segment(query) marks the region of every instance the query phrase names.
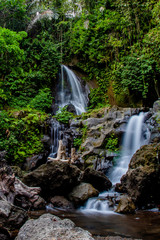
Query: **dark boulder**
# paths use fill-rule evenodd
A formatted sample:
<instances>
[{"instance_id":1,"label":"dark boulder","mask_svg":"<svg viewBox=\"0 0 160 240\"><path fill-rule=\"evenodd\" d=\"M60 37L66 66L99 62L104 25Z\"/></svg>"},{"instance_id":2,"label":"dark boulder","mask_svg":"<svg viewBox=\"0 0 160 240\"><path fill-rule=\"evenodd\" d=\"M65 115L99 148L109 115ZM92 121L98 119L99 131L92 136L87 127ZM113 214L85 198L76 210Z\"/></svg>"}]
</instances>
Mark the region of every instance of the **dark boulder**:
<instances>
[{"instance_id":1,"label":"dark boulder","mask_svg":"<svg viewBox=\"0 0 160 240\"><path fill-rule=\"evenodd\" d=\"M111 188L112 184L108 178L107 178L105 174L99 171L93 170L95 169L88 168L84 171L83 180L84 182L89 183L95 188L100 191L105 191Z\"/></svg>"},{"instance_id":2,"label":"dark boulder","mask_svg":"<svg viewBox=\"0 0 160 240\"><path fill-rule=\"evenodd\" d=\"M51 206L55 207L55 208L70 209L74 209L74 208L73 204L64 197L62 196L56 196L50 199Z\"/></svg>"},{"instance_id":3,"label":"dark boulder","mask_svg":"<svg viewBox=\"0 0 160 240\"><path fill-rule=\"evenodd\" d=\"M127 192L128 194L136 204L139 207L146 206L153 203L159 205L160 203L160 190L159 192L160 186L160 143L156 144L153 144L142 146L133 156L129 165L129 168L127 172L121 179L121 186L118 187L124 192Z\"/></svg>"},{"instance_id":4,"label":"dark boulder","mask_svg":"<svg viewBox=\"0 0 160 240\"><path fill-rule=\"evenodd\" d=\"M68 104L66 109L67 111L72 113L75 114L76 114L76 110L74 105L70 103L71 104Z\"/></svg>"},{"instance_id":5,"label":"dark boulder","mask_svg":"<svg viewBox=\"0 0 160 240\"><path fill-rule=\"evenodd\" d=\"M41 188L42 190L42 196L45 198L51 197L57 195L61 195L65 196L68 192L72 190L72 188L78 184L80 179L81 171L75 166L69 164L65 162L57 161L52 161L42 165L40 167L33 171L27 174L23 177L23 182L28 185L31 186L37 186Z\"/></svg>"}]
</instances>

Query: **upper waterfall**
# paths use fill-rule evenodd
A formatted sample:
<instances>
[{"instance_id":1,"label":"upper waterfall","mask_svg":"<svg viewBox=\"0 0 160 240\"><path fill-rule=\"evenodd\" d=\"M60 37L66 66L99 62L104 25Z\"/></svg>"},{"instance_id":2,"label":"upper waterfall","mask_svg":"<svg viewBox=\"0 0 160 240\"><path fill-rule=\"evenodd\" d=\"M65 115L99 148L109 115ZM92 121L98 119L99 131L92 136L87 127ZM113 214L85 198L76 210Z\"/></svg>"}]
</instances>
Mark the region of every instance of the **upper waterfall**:
<instances>
[{"instance_id":1,"label":"upper waterfall","mask_svg":"<svg viewBox=\"0 0 160 240\"><path fill-rule=\"evenodd\" d=\"M74 105L76 112L77 115L80 115L81 113L86 111L87 104L88 100L83 90L80 82L78 78L74 73L74 72L64 65L61 65L60 81L59 92L58 104L60 108L62 108L67 105L71 104Z\"/></svg>"}]
</instances>

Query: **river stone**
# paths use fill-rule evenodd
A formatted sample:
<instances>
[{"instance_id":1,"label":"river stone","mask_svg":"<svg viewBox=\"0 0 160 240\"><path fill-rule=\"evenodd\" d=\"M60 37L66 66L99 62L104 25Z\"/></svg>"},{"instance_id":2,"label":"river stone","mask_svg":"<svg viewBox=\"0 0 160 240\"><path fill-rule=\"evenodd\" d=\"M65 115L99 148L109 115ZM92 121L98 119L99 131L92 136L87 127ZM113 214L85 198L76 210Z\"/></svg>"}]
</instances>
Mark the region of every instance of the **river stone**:
<instances>
[{"instance_id":1,"label":"river stone","mask_svg":"<svg viewBox=\"0 0 160 240\"><path fill-rule=\"evenodd\" d=\"M159 204L160 198L160 190L159 192L160 186L160 143L156 144L151 144L143 146L134 154L129 165L129 168L127 172L121 179L121 185L120 190L121 188L123 192L127 192L128 194L136 204L139 207L145 206L148 204L152 203Z\"/></svg>"},{"instance_id":2,"label":"river stone","mask_svg":"<svg viewBox=\"0 0 160 240\"><path fill-rule=\"evenodd\" d=\"M27 213L26 211L9 203L9 202L4 200L0 200L0 222L2 227L6 227L10 229L16 229L22 226L23 224L27 219L28 218Z\"/></svg>"},{"instance_id":3,"label":"river stone","mask_svg":"<svg viewBox=\"0 0 160 240\"><path fill-rule=\"evenodd\" d=\"M50 201L53 206L53 207L65 209L72 209L74 208L73 204L64 197L62 196L56 196L52 198L51 197Z\"/></svg>"},{"instance_id":4,"label":"river stone","mask_svg":"<svg viewBox=\"0 0 160 240\"><path fill-rule=\"evenodd\" d=\"M136 208L131 198L125 195L120 199L120 201L116 210L114 211L118 213L129 214L134 213Z\"/></svg>"},{"instance_id":5,"label":"river stone","mask_svg":"<svg viewBox=\"0 0 160 240\"><path fill-rule=\"evenodd\" d=\"M87 231L75 226L75 225L71 220L67 219L62 220L58 217L50 214L45 214L35 220L32 219L27 221L21 228L16 239L17 240L93 240L92 235Z\"/></svg>"},{"instance_id":6,"label":"river stone","mask_svg":"<svg viewBox=\"0 0 160 240\"><path fill-rule=\"evenodd\" d=\"M82 204L90 198L93 197L98 196L99 193L98 190L95 189L91 184L82 182L81 184L75 187L69 195L69 199L77 206L77 205L81 205Z\"/></svg>"},{"instance_id":7,"label":"river stone","mask_svg":"<svg viewBox=\"0 0 160 240\"><path fill-rule=\"evenodd\" d=\"M93 170L95 169L88 168L84 171L83 180L84 182L89 183L95 188L99 191L106 191L111 188L112 184L108 178L107 178L105 174L99 171Z\"/></svg>"},{"instance_id":8,"label":"river stone","mask_svg":"<svg viewBox=\"0 0 160 240\"><path fill-rule=\"evenodd\" d=\"M57 161L52 161L47 163L40 166L40 167L33 171L27 174L23 177L23 181L26 185L33 186L38 186L42 189L42 193L41 193L44 198L52 197L56 195L61 195L65 196L66 195L71 191L74 186L78 185L80 181L81 171L76 166L69 164L65 162Z\"/></svg>"}]
</instances>

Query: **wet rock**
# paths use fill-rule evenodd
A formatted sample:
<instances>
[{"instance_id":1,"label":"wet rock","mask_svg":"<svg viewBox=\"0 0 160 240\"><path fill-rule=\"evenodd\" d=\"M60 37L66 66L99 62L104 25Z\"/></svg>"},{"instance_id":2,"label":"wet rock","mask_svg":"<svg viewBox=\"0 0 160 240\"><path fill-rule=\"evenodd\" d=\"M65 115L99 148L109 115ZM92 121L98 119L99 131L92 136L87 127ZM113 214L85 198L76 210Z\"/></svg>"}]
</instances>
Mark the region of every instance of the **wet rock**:
<instances>
[{"instance_id":1,"label":"wet rock","mask_svg":"<svg viewBox=\"0 0 160 240\"><path fill-rule=\"evenodd\" d=\"M1 226L6 227L10 229L16 229L22 226L27 219L28 217L27 212L25 210L15 206L14 205L9 203L8 201L0 200L0 220Z\"/></svg>"},{"instance_id":2,"label":"wet rock","mask_svg":"<svg viewBox=\"0 0 160 240\"><path fill-rule=\"evenodd\" d=\"M125 195L120 199L117 209L116 208L115 212L125 214L129 214L134 213L136 208L131 198Z\"/></svg>"},{"instance_id":3,"label":"wet rock","mask_svg":"<svg viewBox=\"0 0 160 240\"><path fill-rule=\"evenodd\" d=\"M66 109L67 111L72 113L76 115L76 110L74 105L70 103L69 106L68 104Z\"/></svg>"},{"instance_id":4,"label":"wet rock","mask_svg":"<svg viewBox=\"0 0 160 240\"><path fill-rule=\"evenodd\" d=\"M39 218L35 220L28 220L21 228L16 239L17 240L57 240L85 240L93 240L92 235L87 231L75 226L75 225L71 220L67 219L61 220L60 218L50 214L44 214Z\"/></svg>"},{"instance_id":5,"label":"wet rock","mask_svg":"<svg viewBox=\"0 0 160 240\"><path fill-rule=\"evenodd\" d=\"M156 144L151 144L143 146L134 154L129 165L129 168L127 172L121 179L121 185L120 190L121 188L123 192L127 192L128 194L136 204L139 207L145 206L149 203L152 203L159 204L160 198L160 191L157 190L160 188L160 143Z\"/></svg>"},{"instance_id":6,"label":"wet rock","mask_svg":"<svg viewBox=\"0 0 160 240\"><path fill-rule=\"evenodd\" d=\"M111 188L112 184L109 179L108 179L104 173L97 171L93 169L88 168L84 171L83 180L84 182L89 183L95 188L99 191L105 191Z\"/></svg>"},{"instance_id":7,"label":"wet rock","mask_svg":"<svg viewBox=\"0 0 160 240\"><path fill-rule=\"evenodd\" d=\"M42 196L45 198L51 197L57 195L62 195L64 196L70 192L74 186L78 185L80 181L81 171L75 166L64 162L58 161L52 161L42 165L40 167L33 171L25 175L23 178L24 183L30 186L39 186L42 190Z\"/></svg>"},{"instance_id":8,"label":"wet rock","mask_svg":"<svg viewBox=\"0 0 160 240\"><path fill-rule=\"evenodd\" d=\"M84 183L82 182L81 184L75 187L69 195L69 198L76 206L79 205L83 204L85 201L92 197L98 196L99 193L98 190L95 189L92 185L88 183Z\"/></svg>"},{"instance_id":9,"label":"wet rock","mask_svg":"<svg viewBox=\"0 0 160 240\"><path fill-rule=\"evenodd\" d=\"M74 208L73 204L64 197L62 196L56 196L50 199L50 203L51 203L53 207L65 209L74 209Z\"/></svg>"}]
</instances>

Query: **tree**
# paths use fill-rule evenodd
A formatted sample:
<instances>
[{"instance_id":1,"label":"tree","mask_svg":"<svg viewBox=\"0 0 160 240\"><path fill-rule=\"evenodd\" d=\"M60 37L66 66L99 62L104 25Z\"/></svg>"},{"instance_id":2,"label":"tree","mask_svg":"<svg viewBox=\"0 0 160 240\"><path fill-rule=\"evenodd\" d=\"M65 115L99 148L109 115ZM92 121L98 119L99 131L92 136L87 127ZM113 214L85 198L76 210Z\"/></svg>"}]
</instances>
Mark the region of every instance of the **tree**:
<instances>
[{"instance_id":1,"label":"tree","mask_svg":"<svg viewBox=\"0 0 160 240\"><path fill-rule=\"evenodd\" d=\"M1 103L0 101L1 105L5 99L6 100L9 96L9 90L7 87L7 77L12 73L19 71L23 71L21 67L21 64L23 60L24 55L24 51L20 48L20 42L21 42L23 38L27 36L27 33L23 32L21 32L17 33L4 28L0 27L0 90L2 95L0 95Z\"/></svg>"},{"instance_id":2,"label":"tree","mask_svg":"<svg viewBox=\"0 0 160 240\"><path fill-rule=\"evenodd\" d=\"M0 26L7 28L14 31L20 31L25 30L28 20L26 13L26 9L27 5L26 6L25 0L8 0L6 1L0 0Z\"/></svg>"}]
</instances>

